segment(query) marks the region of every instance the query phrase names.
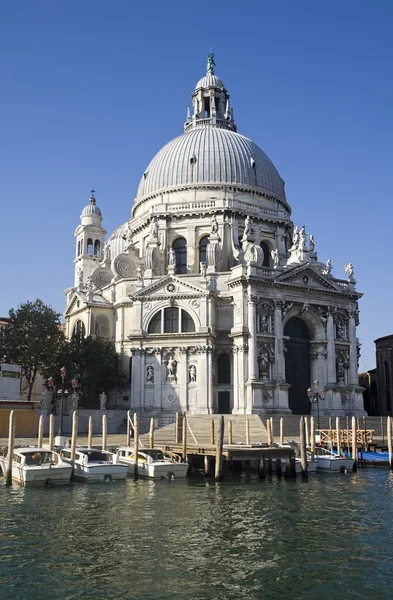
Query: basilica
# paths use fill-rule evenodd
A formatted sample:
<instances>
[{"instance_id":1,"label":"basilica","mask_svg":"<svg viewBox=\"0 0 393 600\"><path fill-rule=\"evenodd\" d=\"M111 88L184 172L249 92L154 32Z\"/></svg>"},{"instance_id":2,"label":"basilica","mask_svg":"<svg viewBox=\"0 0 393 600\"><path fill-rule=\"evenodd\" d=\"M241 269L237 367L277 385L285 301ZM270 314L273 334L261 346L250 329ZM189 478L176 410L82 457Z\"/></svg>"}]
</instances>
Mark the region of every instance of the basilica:
<instances>
[{"instance_id":1,"label":"basilica","mask_svg":"<svg viewBox=\"0 0 393 600\"><path fill-rule=\"evenodd\" d=\"M352 263L342 264L343 278L334 277L330 259L318 257L314 235L307 233L305 225L294 226L283 180L266 154L252 141L238 133L229 94L222 80L215 73L214 55L209 54L206 74L197 82L187 114L183 133L165 145L153 158L142 175L129 219L107 238L94 192L82 213L76 231L75 284L66 290L67 304L65 314L67 335L91 335L114 341L129 382L127 390L110 396L110 405L165 419L180 410L195 413L272 414L315 414L315 404L309 401L319 394L319 413L327 415L364 415L362 390L358 382L359 342L356 335L359 297Z\"/></svg>"}]
</instances>

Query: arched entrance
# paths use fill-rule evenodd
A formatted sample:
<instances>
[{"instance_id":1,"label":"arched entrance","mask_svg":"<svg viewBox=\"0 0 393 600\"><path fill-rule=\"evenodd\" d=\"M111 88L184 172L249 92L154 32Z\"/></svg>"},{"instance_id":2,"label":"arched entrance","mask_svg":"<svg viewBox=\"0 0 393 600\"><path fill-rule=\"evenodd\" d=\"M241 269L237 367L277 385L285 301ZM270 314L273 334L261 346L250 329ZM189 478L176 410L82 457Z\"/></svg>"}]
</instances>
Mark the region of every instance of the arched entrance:
<instances>
[{"instance_id":1,"label":"arched entrance","mask_svg":"<svg viewBox=\"0 0 393 600\"><path fill-rule=\"evenodd\" d=\"M291 385L289 392L289 407L294 414L310 414L311 406L307 393L310 383L310 336L309 331L305 324L300 319L293 317L286 324L284 330L284 335L289 337L286 343L287 352L285 358L286 382Z\"/></svg>"}]
</instances>

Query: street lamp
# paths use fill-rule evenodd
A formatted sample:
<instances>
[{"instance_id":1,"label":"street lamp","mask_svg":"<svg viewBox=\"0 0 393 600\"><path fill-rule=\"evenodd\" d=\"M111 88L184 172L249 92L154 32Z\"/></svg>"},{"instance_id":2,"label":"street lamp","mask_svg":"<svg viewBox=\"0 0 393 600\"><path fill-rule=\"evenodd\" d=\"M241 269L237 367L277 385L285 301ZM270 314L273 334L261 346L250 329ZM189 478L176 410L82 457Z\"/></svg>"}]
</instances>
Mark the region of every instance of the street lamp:
<instances>
[{"instance_id":1,"label":"street lamp","mask_svg":"<svg viewBox=\"0 0 393 600\"><path fill-rule=\"evenodd\" d=\"M63 424L64 402L64 398L68 395L68 391L64 389L64 385L66 374L66 368L62 367L60 370L60 374L62 379L62 385L61 389L57 392L60 396L60 416L59 427L57 435L55 441L55 445L61 447L65 445L65 438L63 430Z\"/></svg>"},{"instance_id":2,"label":"street lamp","mask_svg":"<svg viewBox=\"0 0 393 600\"><path fill-rule=\"evenodd\" d=\"M319 431L320 425L319 406L319 402L325 398L326 394L326 390L323 390L322 393L323 394L319 393L319 380L314 380L313 385L314 389L308 388L307 390L307 394L312 404L316 403L317 405L317 427Z\"/></svg>"}]
</instances>

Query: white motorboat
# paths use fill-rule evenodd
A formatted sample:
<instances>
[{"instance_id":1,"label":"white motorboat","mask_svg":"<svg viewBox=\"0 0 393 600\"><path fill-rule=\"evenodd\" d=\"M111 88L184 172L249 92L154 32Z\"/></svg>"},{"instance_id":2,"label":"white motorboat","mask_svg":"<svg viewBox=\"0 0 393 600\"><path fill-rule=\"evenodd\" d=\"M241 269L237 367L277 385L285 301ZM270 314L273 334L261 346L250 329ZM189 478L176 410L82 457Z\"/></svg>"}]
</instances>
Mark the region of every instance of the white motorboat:
<instances>
[{"instance_id":1,"label":"white motorboat","mask_svg":"<svg viewBox=\"0 0 393 600\"><path fill-rule=\"evenodd\" d=\"M348 458L335 454L329 450L321 447L316 447L315 452L315 456L317 460L317 471L334 472L345 472L352 471L354 464L354 459Z\"/></svg>"},{"instance_id":2,"label":"white motorboat","mask_svg":"<svg viewBox=\"0 0 393 600\"><path fill-rule=\"evenodd\" d=\"M44 485L48 487L54 485L69 484L72 471L71 465L64 461L58 453L43 448L35 447L22 447L20 448L14 448L12 459L12 479L24 486L35 486ZM6 448L0 458L0 465L4 475L6 475L7 467L7 450Z\"/></svg>"},{"instance_id":3,"label":"white motorboat","mask_svg":"<svg viewBox=\"0 0 393 600\"><path fill-rule=\"evenodd\" d=\"M185 478L188 472L189 464L180 462L180 456L169 452L165 453L157 449L142 449L138 454L138 475L142 477L147 477L156 479L169 478ZM128 466L129 473L133 473L135 461L134 449L131 447L120 447L117 453L118 461L123 464Z\"/></svg>"},{"instance_id":4,"label":"white motorboat","mask_svg":"<svg viewBox=\"0 0 393 600\"><path fill-rule=\"evenodd\" d=\"M126 466L118 463L116 454L109 451L84 447L77 447L75 453L74 480L89 483L93 482L122 480L126 479L128 470ZM62 449L60 455L67 463L71 462L71 449Z\"/></svg>"}]
</instances>

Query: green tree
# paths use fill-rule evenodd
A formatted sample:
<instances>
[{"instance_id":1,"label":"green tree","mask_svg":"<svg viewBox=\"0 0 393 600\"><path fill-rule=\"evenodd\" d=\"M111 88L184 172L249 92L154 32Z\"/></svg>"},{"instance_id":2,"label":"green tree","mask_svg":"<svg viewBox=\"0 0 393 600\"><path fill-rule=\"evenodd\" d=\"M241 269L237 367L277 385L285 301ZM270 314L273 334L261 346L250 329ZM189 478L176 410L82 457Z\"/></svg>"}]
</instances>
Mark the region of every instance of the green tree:
<instances>
[{"instance_id":1,"label":"green tree","mask_svg":"<svg viewBox=\"0 0 393 600\"><path fill-rule=\"evenodd\" d=\"M103 390L106 394L115 389L124 389L128 378L120 370L119 357L113 343L96 338L75 336L64 345L57 356L57 364L44 372L46 378L53 376L55 388L59 387L61 383L60 370L64 365L67 371L65 385L70 390L72 378L78 381L78 389L81 394L81 405L85 408L97 408L99 404L98 396Z\"/></svg>"},{"instance_id":2,"label":"green tree","mask_svg":"<svg viewBox=\"0 0 393 600\"><path fill-rule=\"evenodd\" d=\"M57 357L64 347L65 339L60 327L59 315L49 306L45 304L38 298L33 302L22 303L17 309L10 309L9 314L10 322L2 329L0 354L4 362L12 363L20 365L24 384L24 389L27 393L27 397L30 402L35 379L38 373L43 373L57 363Z\"/></svg>"}]
</instances>

